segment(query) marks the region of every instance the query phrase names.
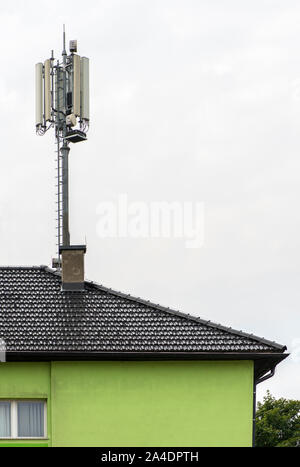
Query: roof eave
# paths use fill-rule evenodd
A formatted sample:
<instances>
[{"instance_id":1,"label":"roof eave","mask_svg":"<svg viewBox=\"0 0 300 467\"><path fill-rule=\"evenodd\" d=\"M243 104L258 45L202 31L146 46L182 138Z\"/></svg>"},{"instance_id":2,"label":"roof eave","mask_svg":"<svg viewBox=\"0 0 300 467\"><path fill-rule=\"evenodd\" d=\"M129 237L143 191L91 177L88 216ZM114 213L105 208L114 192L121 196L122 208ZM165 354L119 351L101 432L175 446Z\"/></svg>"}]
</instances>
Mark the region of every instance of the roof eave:
<instances>
[{"instance_id":1,"label":"roof eave","mask_svg":"<svg viewBox=\"0 0 300 467\"><path fill-rule=\"evenodd\" d=\"M289 353L265 352L168 352L164 351L160 352L157 351L153 352L117 352L119 351L111 352L57 351L7 351L6 356L8 361L39 361L43 360L47 361L62 360L138 360L226 360L268 360L280 362L289 356Z\"/></svg>"},{"instance_id":2,"label":"roof eave","mask_svg":"<svg viewBox=\"0 0 300 467\"><path fill-rule=\"evenodd\" d=\"M242 361L254 361L254 373L253 375L255 384L261 378L269 372L274 372L275 367L282 361L288 357L289 353L260 353L254 352L250 353L246 352L214 352L210 353L204 352L6 352L6 362L38 362L61 361Z\"/></svg>"}]
</instances>

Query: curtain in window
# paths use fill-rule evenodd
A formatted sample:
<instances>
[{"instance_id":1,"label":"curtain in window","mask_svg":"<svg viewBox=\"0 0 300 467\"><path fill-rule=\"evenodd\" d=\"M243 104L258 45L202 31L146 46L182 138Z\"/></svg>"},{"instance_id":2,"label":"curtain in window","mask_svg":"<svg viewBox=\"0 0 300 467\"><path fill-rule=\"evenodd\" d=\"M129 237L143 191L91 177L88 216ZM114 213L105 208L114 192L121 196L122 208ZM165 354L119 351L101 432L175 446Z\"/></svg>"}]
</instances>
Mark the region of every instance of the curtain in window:
<instances>
[{"instance_id":1,"label":"curtain in window","mask_svg":"<svg viewBox=\"0 0 300 467\"><path fill-rule=\"evenodd\" d=\"M10 437L11 435L11 417L10 402L0 402L0 437Z\"/></svg>"},{"instance_id":2,"label":"curtain in window","mask_svg":"<svg viewBox=\"0 0 300 467\"><path fill-rule=\"evenodd\" d=\"M44 437L44 402L18 402L18 437Z\"/></svg>"}]
</instances>

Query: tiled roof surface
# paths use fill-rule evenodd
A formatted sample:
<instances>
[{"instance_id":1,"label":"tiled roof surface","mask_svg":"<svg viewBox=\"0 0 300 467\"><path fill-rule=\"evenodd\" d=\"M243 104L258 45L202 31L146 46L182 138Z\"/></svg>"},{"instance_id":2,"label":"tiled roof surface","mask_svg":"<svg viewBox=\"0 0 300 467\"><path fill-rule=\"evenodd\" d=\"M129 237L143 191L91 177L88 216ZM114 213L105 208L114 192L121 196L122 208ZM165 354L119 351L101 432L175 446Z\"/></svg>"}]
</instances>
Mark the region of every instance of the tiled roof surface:
<instances>
[{"instance_id":1,"label":"tiled roof surface","mask_svg":"<svg viewBox=\"0 0 300 467\"><path fill-rule=\"evenodd\" d=\"M285 351L285 347L269 341L168 309L152 303L116 292L91 282L85 282L85 292L62 292L60 275L45 267L1 267L0 272L0 337L6 341L7 351L34 352L205 352L209 353L220 352L263 352L268 353Z\"/></svg>"}]
</instances>

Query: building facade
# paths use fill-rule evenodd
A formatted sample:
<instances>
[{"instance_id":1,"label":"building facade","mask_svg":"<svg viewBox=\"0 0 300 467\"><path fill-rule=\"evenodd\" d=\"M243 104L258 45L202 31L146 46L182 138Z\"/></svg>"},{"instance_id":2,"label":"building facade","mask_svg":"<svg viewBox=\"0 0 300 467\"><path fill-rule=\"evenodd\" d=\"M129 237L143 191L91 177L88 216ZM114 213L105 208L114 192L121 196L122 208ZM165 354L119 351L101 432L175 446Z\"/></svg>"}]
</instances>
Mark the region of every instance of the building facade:
<instances>
[{"instance_id":1,"label":"building facade","mask_svg":"<svg viewBox=\"0 0 300 467\"><path fill-rule=\"evenodd\" d=\"M11 268L0 268L0 336L6 343L6 361L0 364L0 446L105 446L128 447L185 446L190 447L213 446L253 446L255 392L256 384L272 374L277 364L287 356L284 346L120 293L85 280L82 291L64 291L60 272L45 267Z\"/></svg>"}]
</instances>

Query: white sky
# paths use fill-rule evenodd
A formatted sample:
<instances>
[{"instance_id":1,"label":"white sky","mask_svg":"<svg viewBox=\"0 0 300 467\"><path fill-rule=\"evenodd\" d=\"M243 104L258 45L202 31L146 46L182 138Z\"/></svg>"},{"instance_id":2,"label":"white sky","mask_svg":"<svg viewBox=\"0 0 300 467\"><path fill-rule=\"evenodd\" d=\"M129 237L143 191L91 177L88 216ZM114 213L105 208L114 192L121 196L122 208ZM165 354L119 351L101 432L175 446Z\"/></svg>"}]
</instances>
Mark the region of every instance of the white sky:
<instances>
[{"instance_id":1,"label":"white sky","mask_svg":"<svg viewBox=\"0 0 300 467\"><path fill-rule=\"evenodd\" d=\"M249 0L245 1L157 0L44 1L24 0L0 4L1 75L0 80L0 97L2 140L0 180L0 256L2 265L29 265L50 264L55 252L55 191L54 134L50 132L41 139L34 134L34 63L49 58L51 49L60 57L62 24L66 23L67 39L78 39L79 53L91 58L91 128L88 142L72 146L71 154L71 235L73 243L89 242L86 263L87 277L110 287L286 344L292 356L278 367L276 376L259 387L259 399L268 388L277 397L300 398L300 337L299 320L300 286L299 183L300 171L300 3L295 1ZM97 208L102 201L113 200L123 193L132 201L191 201L205 203L205 243L202 249L186 249L182 239L100 239L97 234Z\"/></svg>"}]
</instances>

